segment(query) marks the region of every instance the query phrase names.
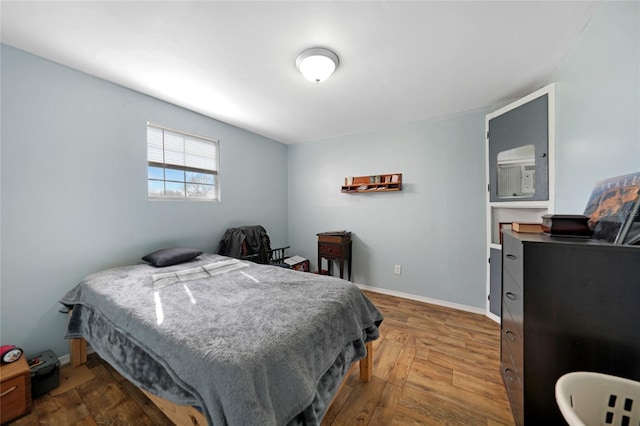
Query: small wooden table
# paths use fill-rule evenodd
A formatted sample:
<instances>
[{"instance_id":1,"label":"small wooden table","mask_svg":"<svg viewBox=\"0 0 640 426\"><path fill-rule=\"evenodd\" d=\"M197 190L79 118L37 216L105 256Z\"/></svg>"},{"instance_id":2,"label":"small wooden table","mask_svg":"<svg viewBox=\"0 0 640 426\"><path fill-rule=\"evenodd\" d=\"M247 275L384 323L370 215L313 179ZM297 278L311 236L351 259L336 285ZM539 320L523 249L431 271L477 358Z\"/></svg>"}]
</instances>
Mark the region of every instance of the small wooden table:
<instances>
[{"instance_id":1,"label":"small wooden table","mask_svg":"<svg viewBox=\"0 0 640 426\"><path fill-rule=\"evenodd\" d=\"M339 241L322 241L319 235L318 246L318 269L322 271L322 258L327 259L328 265L328 272L330 276L332 273L332 263L334 260L339 262L340 270L340 278L344 278L344 264L347 260L348 272L348 280L351 281L352 263L352 243L350 236L339 239Z\"/></svg>"},{"instance_id":2,"label":"small wooden table","mask_svg":"<svg viewBox=\"0 0 640 426\"><path fill-rule=\"evenodd\" d=\"M16 362L0 365L0 423L4 423L22 416L30 412L32 403L31 392L31 371L23 354Z\"/></svg>"}]
</instances>

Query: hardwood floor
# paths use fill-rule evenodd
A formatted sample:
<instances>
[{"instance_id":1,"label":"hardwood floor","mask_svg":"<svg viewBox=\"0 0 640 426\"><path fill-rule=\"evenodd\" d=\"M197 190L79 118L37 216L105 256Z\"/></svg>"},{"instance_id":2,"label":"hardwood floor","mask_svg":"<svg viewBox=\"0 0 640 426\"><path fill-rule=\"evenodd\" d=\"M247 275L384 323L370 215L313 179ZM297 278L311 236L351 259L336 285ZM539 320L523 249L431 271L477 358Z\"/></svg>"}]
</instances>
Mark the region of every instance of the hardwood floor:
<instances>
[{"instance_id":1,"label":"hardwood floor","mask_svg":"<svg viewBox=\"0 0 640 426\"><path fill-rule=\"evenodd\" d=\"M374 342L374 376L368 384L359 381L357 365L352 368L344 385L325 416L322 426L355 425L513 425L514 421L499 371L499 325L483 316L375 293L366 293L386 317L380 329L381 338ZM88 366L97 377L58 396L46 395L35 400L30 414L11 424L16 426L33 425L171 425L168 419L134 386L94 354L89 356Z\"/></svg>"},{"instance_id":2,"label":"hardwood floor","mask_svg":"<svg viewBox=\"0 0 640 426\"><path fill-rule=\"evenodd\" d=\"M499 325L484 316L375 293L366 293L386 317L380 329L381 338L374 342L374 376L371 382L363 383L358 380L357 371L352 370L343 388L325 416L322 426L337 425L401 425L405 424L424 425L515 425L499 369L500 334Z\"/></svg>"}]
</instances>

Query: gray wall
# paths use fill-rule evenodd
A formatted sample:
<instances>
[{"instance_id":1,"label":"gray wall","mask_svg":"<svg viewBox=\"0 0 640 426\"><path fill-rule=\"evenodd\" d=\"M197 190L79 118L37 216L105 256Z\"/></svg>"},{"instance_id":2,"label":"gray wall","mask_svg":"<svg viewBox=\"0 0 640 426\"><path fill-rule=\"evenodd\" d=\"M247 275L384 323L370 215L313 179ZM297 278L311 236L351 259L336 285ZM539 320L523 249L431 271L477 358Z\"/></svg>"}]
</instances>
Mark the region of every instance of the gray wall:
<instances>
[{"instance_id":1,"label":"gray wall","mask_svg":"<svg viewBox=\"0 0 640 426\"><path fill-rule=\"evenodd\" d=\"M387 290L478 308L485 307L485 200L484 115L497 107L434 121L427 121L364 134L348 135L289 147L289 237L295 249L316 263L316 232L345 228L355 232L354 253L355 282ZM600 179L640 170L640 23L638 2L604 2L570 53L549 82L556 82L556 212L561 213L582 213L594 183ZM383 173L404 172L405 190L400 193L351 195L340 194L339 187L345 176ZM393 264L403 265L402 276L393 275Z\"/></svg>"},{"instance_id":2,"label":"gray wall","mask_svg":"<svg viewBox=\"0 0 640 426\"><path fill-rule=\"evenodd\" d=\"M138 262L142 255L159 248L178 245L214 251L223 232L227 227L260 223L267 228L275 245L288 243L286 146L282 144L59 65L2 44L1 218L2 252L0 329L2 344L17 344L29 354L49 348L59 355L68 353L67 343L62 339L67 318L58 312L57 300L87 274L109 267ZM221 202L176 202L148 200L146 177L146 125L148 121L220 140Z\"/></svg>"},{"instance_id":3,"label":"gray wall","mask_svg":"<svg viewBox=\"0 0 640 426\"><path fill-rule=\"evenodd\" d=\"M556 152L557 162L556 209L558 213L582 213L595 182L605 178L640 171L640 2L605 1L600 7L569 55L565 59L555 74L557 111Z\"/></svg>"},{"instance_id":4,"label":"gray wall","mask_svg":"<svg viewBox=\"0 0 640 426\"><path fill-rule=\"evenodd\" d=\"M484 163L484 118L489 109L458 115L439 120L428 121L362 134L343 136L321 141L289 146L289 234L291 243L299 253L317 263L317 232L339 229L353 231L353 281L360 284L478 308L484 307L485 172ZM383 173L403 173L403 191L386 193L342 194L339 189L346 176L372 175ZM402 265L402 275L394 275L394 264Z\"/></svg>"},{"instance_id":5,"label":"gray wall","mask_svg":"<svg viewBox=\"0 0 640 426\"><path fill-rule=\"evenodd\" d=\"M103 268L137 261L142 254L162 246L185 245L212 251L225 228L250 223L265 224L275 245L291 243L292 251L316 262L316 232L344 228L354 231L354 282L480 309L485 307L484 115L494 108L362 134L342 136L319 142L286 146L2 45L1 162L1 228L0 337L3 344L16 344L31 352L52 348L59 356L69 351L61 337L67 321L57 311L57 298L87 274ZM572 51L555 74L557 122L556 210L560 213L581 213L595 180L640 170L640 19L638 2L604 2ZM146 197L145 123L149 121L221 139L222 203L149 202ZM405 190L399 193L347 195L339 192L345 176L403 172ZM393 275L393 264L403 265L403 275Z\"/></svg>"}]
</instances>

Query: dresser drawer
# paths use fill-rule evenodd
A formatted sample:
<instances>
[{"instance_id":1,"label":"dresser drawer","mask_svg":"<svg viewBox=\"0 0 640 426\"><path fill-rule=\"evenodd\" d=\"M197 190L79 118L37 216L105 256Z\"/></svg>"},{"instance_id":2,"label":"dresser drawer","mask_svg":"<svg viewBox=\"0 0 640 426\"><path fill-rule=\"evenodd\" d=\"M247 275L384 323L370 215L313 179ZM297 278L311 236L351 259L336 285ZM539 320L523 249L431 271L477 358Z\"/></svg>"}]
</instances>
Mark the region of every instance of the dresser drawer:
<instances>
[{"instance_id":1,"label":"dresser drawer","mask_svg":"<svg viewBox=\"0 0 640 426\"><path fill-rule=\"evenodd\" d=\"M523 323L523 292L510 275L511 274L503 272L503 277L502 281L503 289L503 294L502 301L503 309L507 307L517 328L520 330L521 335L523 335L522 329Z\"/></svg>"},{"instance_id":2,"label":"dresser drawer","mask_svg":"<svg viewBox=\"0 0 640 426\"><path fill-rule=\"evenodd\" d=\"M523 384L521 378L521 373L516 366L503 333L503 336L501 344L501 372L516 424L520 426L524 424L524 397Z\"/></svg>"},{"instance_id":3,"label":"dresser drawer","mask_svg":"<svg viewBox=\"0 0 640 426\"><path fill-rule=\"evenodd\" d=\"M503 269L507 270L511 275L512 277L521 288L523 287L523 247L522 243L507 234L503 240L503 245L502 249L503 253L503 260L502 258Z\"/></svg>"},{"instance_id":4,"label":"dresser drawer","mask_svg":"<svg viewBox=\"0 0 640 426\"><path fill-rule=\"evenodd\" d=\"M3 381L0 385L0 422L4 423L17 418L29 412L31 407L30 371L25 372L27 373Z\"/></svg>"},{"instance_id":5,"label":"dresser drawer","mask_svg":"<svg viewBox=\"0 0 640 426\"><path fill-rule=\"evenodd\" d=\"M516 425L520 426L524 426L524 393L522 384L514 374L513 366L507 362L501 364L503 379L513 414Z\"/></svg>"},{"instance_id":6,"label":"dresser drawer","mask_svg":"<svg viewBox=\"0 0 640 426\"><path fill-rule=\"evenodd\" d=\"M501 330L502 334L501 339L501 343L503 347L507 348L512 357L513 365L518 374L521 383L523 383L522 377L523 365L523 347L524 347L521 328L516 324L507 308L503 306L501 325Z\"/></svg>"},{"instance_id":7,"label":"dresser drawer","mask_svg":"<svg viewBox=\"0 0 640 426\"><path fill-rule=\"evenodd\" d=\"M332 257L341 258L343 255L343 245L341 244L319 243L319 254L325 258Z\"/></svg>"}]
</instances>

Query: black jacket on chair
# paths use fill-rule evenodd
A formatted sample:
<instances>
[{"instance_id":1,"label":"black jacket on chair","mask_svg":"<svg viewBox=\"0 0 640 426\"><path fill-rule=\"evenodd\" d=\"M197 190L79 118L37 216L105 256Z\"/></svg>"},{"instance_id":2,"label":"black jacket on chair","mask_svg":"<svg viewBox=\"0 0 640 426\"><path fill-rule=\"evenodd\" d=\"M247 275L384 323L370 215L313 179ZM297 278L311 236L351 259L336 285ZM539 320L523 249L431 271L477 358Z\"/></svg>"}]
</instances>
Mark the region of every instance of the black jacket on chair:
<instances>
[{"instance_id":1,"label":"black jacket on chair","mask_svg":"<svg viewBox=\"0 0 640 426\"><path fill-rule=\"evenodd\" d=\"M224 234L218 246L218 254L236 258L247 258L261 264L269 264L271 259L271 250L269 237L265 229L260 225L254 225L227 229Z\"/></svg>"}]
</instances>

